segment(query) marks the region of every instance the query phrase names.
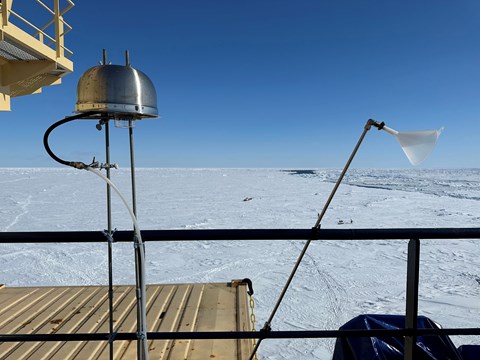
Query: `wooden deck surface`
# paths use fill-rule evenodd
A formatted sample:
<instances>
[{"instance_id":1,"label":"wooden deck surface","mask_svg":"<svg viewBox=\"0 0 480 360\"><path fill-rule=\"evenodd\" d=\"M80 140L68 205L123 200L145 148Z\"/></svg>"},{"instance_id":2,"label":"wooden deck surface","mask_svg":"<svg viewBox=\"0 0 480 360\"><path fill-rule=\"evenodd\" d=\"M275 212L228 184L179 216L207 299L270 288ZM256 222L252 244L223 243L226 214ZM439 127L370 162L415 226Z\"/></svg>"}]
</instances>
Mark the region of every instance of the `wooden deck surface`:
<instances>
[{"instance_id":1,"label":"wooden deck surface","mask_svg":"<svg viewBox=\"0 0 480 360\"><path fill-rule=\"evenodd\" d=\"M103 286L71 287L4 287L0 286L0 334L107 333L109 328L108 301L108 288ZM247 293L245 285L232 286L232 283L210 283L206 284L187 284L147 285L147 324L149 332L172 331L250 331L250 324ZM149 342L150 359L247 359L252 348L251 340L156 340ZM107 341L83 342L48 342L0 343L0 359L18 360L27 359L109 359L109 347ZM136 299L134 286L114 286L114 316L115 332L136 332ZM136 341L114 341L114 359L136 359Z\"/></svg>"}]
</instances>

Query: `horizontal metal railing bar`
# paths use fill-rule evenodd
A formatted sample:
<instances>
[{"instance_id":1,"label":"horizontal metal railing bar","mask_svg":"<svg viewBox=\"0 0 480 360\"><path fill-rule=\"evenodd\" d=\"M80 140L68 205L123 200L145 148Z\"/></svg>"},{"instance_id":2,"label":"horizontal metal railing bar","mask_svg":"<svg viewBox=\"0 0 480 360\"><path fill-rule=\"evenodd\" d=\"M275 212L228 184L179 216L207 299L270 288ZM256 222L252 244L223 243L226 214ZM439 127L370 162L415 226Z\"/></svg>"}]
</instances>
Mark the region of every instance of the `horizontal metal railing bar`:
<instances>
[{"instance_id":1,"label":"horizontal metal railing bar","mask_svg":"<svg viewBox=\"0 0 480 360\"><path fill-rule=\"evenodd\" d=\"M480 228L386 228L384 229L205 229L181 230L145 230L141 232L144 241L149 242L161 241L248 240L378 240L423 239L480 239ZM340 338L363 337L383 337L387 336L413 338L420 336L462 335L480 335L480 328L421 329L415 328L406 328L391 330L380 329L368 330L328 330L229 332L151 332L146 334L149 340L203 339L281 339L304 338ZM108 239L102 231L70 231L66 232L0 232L0 243L68 243L91 242L107 242ZM0 342L106 341L138 340L138 333L116 333L112 336L108 333L57 334L0 334ZM133 238L133 231L115 231L114 240L118 242L131 242Z\"/></svg>"},{"instance_id":2,"label":"horizontal metal railing bar","mask_svg":"<svg viewBox=\"0 0 480 360\"><path fill-rule=\"evenodd\" d=\"M303 338L340 338L363 337L382 337L389 336L393 337L410 336L431 336L454 335L480 335L480 328L452 328L448 329L390 329L356 330L352 329L348 330L315 330L293 331L257 331L253 332L245 331L186 332L148 332L146 337L150 340L155 340L220 339L280 339ZM57 334L0 334L0 342L29 342L46 341L50 342L59 341L109 341L111 336L107 333L89 333ZM112 341L137 340L137 333L116 333Z\"/></svg>"},{"instance_id":3,"label":"horizontal metal railing bar","mask_svg":"<svg viewBox=\"0 0 480 360\"><path fill-rule=\"evenodd\" d=\"M183 230L141 230L142 237L144 242L165 241L181 241L210 240L214 241L235 240L306 240L310 239L321 240L383 240L388 239L392 240L405 239L480 239L480 228L399 228L393 229L321 229L317 231L310 229L205 229ZM102 231L56 231L52 232L0 232L0 243L70 243L93 242L106 242L107 238ZM133 237L133 231L116 231L113 236L115 242L131 242Z\"/></svg>"},{"instance_id":4,"label":"horizontal metal railing bar","mask_svg":"<svg viewBox=\"0 0 480 360\"><path fill-rule=\"evenodd\" d=\"M35 37L41 34L41 35L45 37L51 41L51 43L55 43L55 39L50 36L50 35L27 20L12 10L10 10L10 14L17 18L30 27L36 31L33 36Z\"/></svg>"},{"instance_id":5,"label":"horizontal metal railing bar","mask_svg":"<svg viewBox=\"0 0 480 360\"><path fill-rule=\"evenodd\" d=\"M45 30L55 23L55 19L52 19L41 28L35 33L32 35L35 37L39 35L41 30L42 35L43 34L45 34ZM62 34L63 37L65 35L72 30L72 28L67 22L62 19L58 20L61 21L67 29ZM50 39L54 40L53 38Z\"/></svg>"},{"instance_id":6,"label":"horizontal metal railing bar","mask_svg":"<svg viewBox=\"0 0 480 360\"><path fill-rule=\"evenodd\" d=\"M54 10L51 9L45 4L40 0L36 0L36 2L46 10L52 15L54 15L55 14Z\"/></svg>"},{"instance_id":7,"label":"horizontal metal railing bar","mask_svg":"<svg viewBox=\"0 0 480 360\"><path fill-rule=\"evenodd\" d=\"M75 5L72 0L68 0L66 1L70 4L68 5L64 8L64 9L60 11L60 16L62 16L67 12L72 9Z\"/></svg>"},{"instance_id":8,"label":"horizontal metal railing bar","mask_svg":"<svg viewBox=\"0 0 480 360\"><path fill-rule=\"evenodd\" d=\"M37 31L31 35L41 41L48 46L50 46L53 44L60 47L67 53L67 57L71 56L74 53L64 45L58 44L56 40L46 32L46 29L55 23L56 19L54 17L48 22L40 28L35 25L29 21L13 10L5 8L5 11L12 15L12 17L16 18L22 23L32 29ZM60 18L59 20L67 29L62 32L59 36L63 37L73 29L62 17L64 14L74 7L74 3L70 0L66 0L68 3L67 7L62 10L59 14ZM55 15L55 11L51 9L40 0L36 0L36 2L52 15ZM43 37L47 38L51 42L46 43L43 39Z\"/></svg>"}]
</instances>

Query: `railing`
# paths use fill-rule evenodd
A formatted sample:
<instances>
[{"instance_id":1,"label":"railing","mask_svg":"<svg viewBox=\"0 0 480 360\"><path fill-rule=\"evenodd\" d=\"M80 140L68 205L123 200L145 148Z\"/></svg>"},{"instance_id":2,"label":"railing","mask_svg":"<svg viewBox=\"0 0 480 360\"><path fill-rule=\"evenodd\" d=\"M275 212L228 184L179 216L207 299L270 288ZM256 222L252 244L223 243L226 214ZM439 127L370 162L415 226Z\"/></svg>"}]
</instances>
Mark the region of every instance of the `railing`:
<instances>
[{"instance_id":1,"label":"railing","mask_svg":"<svg viewBox=\"0 0 480 360\"><path fill-rule=\"evenodd\" d=\"M147 337L152 340L195 339L254 339L307 338L341 338L391 336L405 337L405 345L404 360L412 360L416 358L416 336L467 335L480 335L480 328L421 329L417 327L420 250L420 239L435 239L440 240L455 239L459 240L480 239L480 228L414 228L412 229L327 229L314 230L310 229L238 229L214 230L152 230L142 231L142 237L144 242L163 241L198 241L249 240L253 241L268 240L334 240L338 241L351 240L394 240L409 239L407 264L406 305L406 320L404 329L392 330L318 330L290 331L220 332L148 332ZM89 242L108 242L103 232L26 232L0 233L0 243L66 243ZM0 342L73 341L106 341L137 340L137 333L90 333L78 334L0 334ZM115 242L132 242L133 231L115 231Z\"/></svg>"},{"instance_id":2,"label":"railing","mask_svg":"<svg viewBox=\"0 0 480 360\"><path fill-rule=\"evenodd\" d=\"M28 20L19 14L22 10L14 11L12 8L13 0L2 0L1 4L2 26L8 26L9 23L16 25L37 39L44 44L55 50L57 57L69 57L74 53L64 45L64 39L66 34L70 32L72 28L63 18L64 14L74 7L73 1L69 0L64 0L65 7L61 8L60 0L53 0L53 7L48 6L45 1L37 0L30 0L28 6L31 13L37 20L41 17L37 9L43 9L44 14L49 20L43 25L35 25L32 20ZM21 2L18 1L14 4L20 4L25 8L27 5L25 0L21 0ZM30 5L36 3L37 8L34 8Z\"/></svg>"}]
</instances>

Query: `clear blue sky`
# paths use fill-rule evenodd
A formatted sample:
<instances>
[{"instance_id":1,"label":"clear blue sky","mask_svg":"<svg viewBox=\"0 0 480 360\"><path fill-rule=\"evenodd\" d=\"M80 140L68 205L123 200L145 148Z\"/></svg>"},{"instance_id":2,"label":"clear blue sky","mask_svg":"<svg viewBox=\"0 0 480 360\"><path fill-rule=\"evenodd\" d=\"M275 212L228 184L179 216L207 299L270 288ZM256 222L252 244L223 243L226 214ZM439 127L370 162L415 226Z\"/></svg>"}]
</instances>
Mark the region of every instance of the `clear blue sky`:
<instances>
[{"instance_id":1,"label":"clear blue sky","mask_svg":"<svg viewBox=\"0 0 480 360\"><path fill-rule=\"evenodd\" d=\"M2 113L1 154L0 167L31 167L58 166L43 150L42 139L45 129L55 121L72 114L75 106L76 85L81 74L101 60L103 47L107 49L109 60L114 64L124 64L124 50L129 48L132 65L146 73L155 82L161 119L138 121L135 133L137 165L147 167L273 167L296 168L342 167L361 133L368 117L384 121L393 128L400 131L446 127L436 149L423 166L431 168L479 167L480 97L480 2L476 0L373 1L329 0L164 1L138 0L134 1L94 1L79 1L65 18L74 27L65 44L74 51L75 72L64 78L62 85L45 88L42 94L12 99L12 113ZM65 125L52 136L51 145L60 156L67 159L88 162L94 156L103 161L103 133L97 131L92 120ZM371 130L352 167L410 167L399 146L389 134ZM113 161L128 167L128 132L124 129L112 129Z\"/></svg>"}]
</instances>

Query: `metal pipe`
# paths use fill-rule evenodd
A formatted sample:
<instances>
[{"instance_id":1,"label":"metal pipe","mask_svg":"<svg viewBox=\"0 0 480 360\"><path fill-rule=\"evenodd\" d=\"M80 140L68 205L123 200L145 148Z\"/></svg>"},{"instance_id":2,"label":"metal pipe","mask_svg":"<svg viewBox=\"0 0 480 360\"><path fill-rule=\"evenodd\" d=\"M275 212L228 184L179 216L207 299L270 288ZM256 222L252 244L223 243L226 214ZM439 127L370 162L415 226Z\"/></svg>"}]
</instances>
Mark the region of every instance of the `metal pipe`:
<instances>
[{"instance_id":1,"label":"metal pipe","mask_svg":"<svg viewBox=\"0 0 480 360\"><path fill-rule=\"evenodd\" d=\"M356 145L343 169L341 173L324 206L321 213L319 214L316 222L314 228L318 229L323 218L340 184L344 177L360 146L363 141L366 134L371 128L370 119L365 126L363 131Z\"/></svg>"},{"instance_id":2,"label":"metal pipe","mask_svg":"<svg viewBox=\"0 0 480 360\"><path fill-rule=\"evenodd\" d=\"M367 132L375 122L372 119L368 120L360 137L357 143L341 173L324 206L320 214L318 215L317 220L313 228L315 230L319 230L321 222L337 190L357 152ZM312 240L311 236L304 245L292 270L286 282L272 311L270 316L262 329L264 331L270 331L271 329L270 325L287 291L310 244ZM253 360L258 349L263 339L260 339L255 345L249 358L249 360Z\"/></svg>"},{"instance_id":3,"label":"metal pipe","mask_svg":"<svg viewBox=\"0 0 480 360\"><path fill-rule=\"evenodd\" d=\"M137 354L138 360L148 360L148 347L147 336L146 313L146 296L145 273L145 249L143 241L135 233L134 238L135 268L136 272L137 300ZM135 216L137 216L136 199L135 165L134 156L133 125L133 121L129 119L129 126L130 162L132 197L132 209Z\"/></svg>"},{"instance_id":4,"label":"metal pipe","mask_svg":"<svg viewBox=\"0 0 480 360\"><path fill-rule=\"evenodd\" d=\"M414 332L410 329L368 329L363 330L313 330L291 331L271 331L267 333L260 331L253 332L249 331L181 332L148 332L148 338L151 340L162 340L197 339L201 340L214 339L280 339L309 338L336 338L369 337L394 337L411 336ZM63 341L108 341L109 333L84 333L62 334L56 333L54 334L0 334L0 342L31 342L50 341L54 342ZM480 335L480 328L449 328L427 329L422 328L415 331L418 336L472 336ZM120 332L115 335L115 341L136 340L138 334L129 332Z\"/></svg>"},{"instance_id":5,"label":"metal pipe","mask_svg":"<svg viewBox=\"0 0 480 360\"><path fill-rule=\"evenodd\" d=\"M114 332L113 311L113 252L112 215L111 192L111 185L107 181L106 188L107 221L107 222L108 256L107 260L108 262L108 293L109 315L109 339L113 336ZM106 176L108 180L111 180L110 157L110 142L109 119L105 117L100 122L100 129L103 123L105 130L105 146ZM109 359L113 360L114 350L113 345L113 341L109 341ZM106 49L103 49L103 64L106 64L107 60L107 56Z\"/></svg>"},{"instance_id":6,"label":"metal pipe","mask_svg":"<svg viewBox=\"0 0 480 360\"><path fill-rule=\"evenodd\" d=\"M406 336L404 341L405 343L404 360L413 360L417 358L416 353L416 340L417 338L416 333L418 314L419 277L420 251L420 239L410 239L408 246L407 269L406 303L405 328L413 331L412 336Z\"/></svg>"},{"instance_id":7,"label":"metal pipe","mask_svg":"<svg viewBox=\"0 0 480 360\"><path fill-rule=\"evenodd\" d=\"M61 18L59 0L54 0L54 7L55 29L55 40L56 58L60 58L64 56L63 45L63 19Z\"/></svg>"},{"instance_id":8,"label":"metal pipe","mask_svg":"<svg viewBox=\"0 0 480 360\"><path fill-rule=\"evenodd\" d=\"M129 52L127 49L125 52L125 56L126 66L130 66Z\"/></svg>"},{"instance_id":9,"label":"metal pipe","mask_svg":"<svg viewBox=\"0 0 480 360\"><path fill-rule=\"evenodd\" d=\"M135 162L134 149L133 128L133 122L134 121L130 120L128 121L129 125L128 127L129 131L129 135L130 155L130 164L131 178L132 200L132 209L135 216L137 216L136 199L136 192L135 171Z\"/></svg>"},{"instance_id":10,"label":"metal pipe","mask_svg":"<svg viewBox=\"0 0 480 360\"><path fill-rule=\"evenodd\" d=\"M142 276L138 281L138 270L137 273L137 286L136 290L137 304L137 308L142 316L141 319L141 323L137 326L142 330L137 333L137 341L142 344L142 348L139 351L138 358L141 360L148 360L148 352L146 332L146 326L145 287ZM117 187L98 170L89 166L85 169L98 176L111 185L112 189L116 191L129 212L134 224L134 232L135 250L137 250L143 243L141 239L140 229L136 217L123 196ZM143 270L144 264L142 256L142 252L135 251L135 257L140 252L139 261L135 264L139 264L139 268Z\"/></svg>"},{"instance_id":11,"label":"metal pipe","mask_svg":"<svg viewBox=\"0 0 480 360\"><path fill-rule=\"evenodd\" d=\"M395 136L398 135L398 131L395 130L388 127L384 125L382 128L382 130L383 130L390 134Z\"/></svg>"},{"instance_id":12,"label":"metal pipe","mask_svg":"<svg viewBox=\"0 0 480 360\"><path fill-rule=\"evenodd\" d=\"M111 337L114 332L113 303L113 250L112 217L111 194L111 185L107 182L106 196L107 198L107 225L108 247L108 291L109 313L109 333ZM111 180L110 161L110 147L109 124L108 119L105 119L105 137L106 159L106 175L107 179ZM113 342L109 342L109 356L110 360L113 360L114 351ZM104 49L104 62L106 62L106 55Z\"/></svg>"},{"instance_id":13,"label":"metal pipe","mask_svg":"<svg viewBox=\"0 0 480 360\"><path fill-rule=\"evenodd\" d=\"M2 26L7 26L8 24L9 13L11 8L12 2L14 0L4 0L3 2L3 6L0 7L1 12L2 16Z\"/></svg>"},{"instance_id":14,"label":"metal pipe","mask_svg":"<svg viewBox=\"0 0 480 360\"><path fill-rule=\"evenodd\" d=\"M204 229L182 230L144 230L140 231L142 238L144 242L170 241L202 241L206 240L217 241L235 240L254 241L263 241L306 240L310 239L317 240L336 240L340 241L357 240L407 240L412 238L442 240L456 239L461 240L480 239L480 228L385 228L381 229L320 229L313 233L311 229ZM53 231L51 232L0 232L0 243L6 244L11 243L101 243L107 241L102 231ZM132 242L133 231L123 230L115 232L115 242Z\"/></svg>"}]
</instances>

